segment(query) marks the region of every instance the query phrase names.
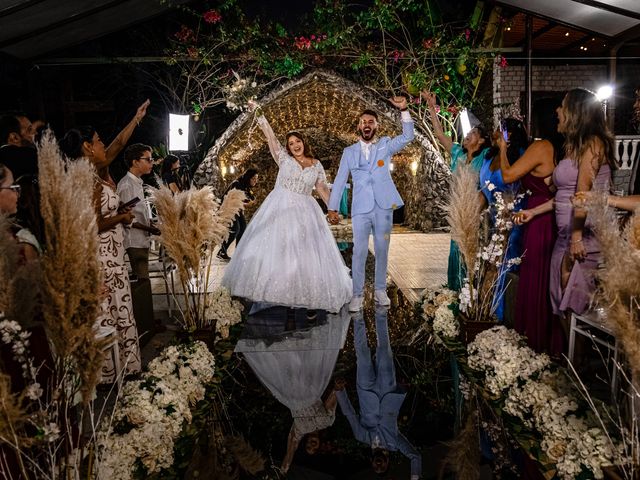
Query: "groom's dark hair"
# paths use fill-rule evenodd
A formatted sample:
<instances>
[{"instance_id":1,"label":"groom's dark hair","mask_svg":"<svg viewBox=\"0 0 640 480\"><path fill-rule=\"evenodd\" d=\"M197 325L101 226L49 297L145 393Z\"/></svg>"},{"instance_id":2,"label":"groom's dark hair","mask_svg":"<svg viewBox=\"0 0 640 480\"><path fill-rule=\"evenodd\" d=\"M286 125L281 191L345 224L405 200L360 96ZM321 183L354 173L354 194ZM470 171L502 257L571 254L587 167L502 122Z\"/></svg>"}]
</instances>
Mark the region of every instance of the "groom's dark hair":
<instances>
[{"instance_id":1,"label":"groom's dark hair","mask_svg":"<svg viewBox=\"0 0 640 480\"><path fill-rule=\"evenodd\" d=\"M377 112L374 111L369 109L364 109L366 110L363 110L359 117L359 118L363 116L364 115L368 115L373 116L378 122L378 116Z\"/></svg>"}]
</instances>

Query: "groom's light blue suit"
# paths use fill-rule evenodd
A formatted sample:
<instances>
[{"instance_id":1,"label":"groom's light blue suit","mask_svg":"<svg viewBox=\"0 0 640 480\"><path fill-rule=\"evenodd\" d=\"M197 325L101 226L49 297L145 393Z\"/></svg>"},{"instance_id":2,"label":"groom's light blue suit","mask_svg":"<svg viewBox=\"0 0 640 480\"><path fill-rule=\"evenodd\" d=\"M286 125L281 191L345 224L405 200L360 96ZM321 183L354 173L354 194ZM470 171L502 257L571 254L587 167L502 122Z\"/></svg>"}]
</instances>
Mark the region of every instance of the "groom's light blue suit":
<instances>
[{"instance_id":1,"label":"groom's light blue suit","mask_svg":"<svg viewBox=\"0 0 640 480\"><path fill-rule=\"evenodd\" d=\"M369 236L372 232L374 236L375 270L375 290L386 290L386 279L389 242L393 219L393 210L402 206L403 202L393 182L390 169L391 157L414 139L413 122L408 112L402 112L402 134L393 138L383 137L370 145L369 158L367 159L359 142L344 149L338 172L334 180L328 208L335 211L339 209L341 196L350 173L353 182L352 215L353 239L354 243L352 263L353 296L363 296L365 266L368 249Z\"/></svg>"}]
</instances>

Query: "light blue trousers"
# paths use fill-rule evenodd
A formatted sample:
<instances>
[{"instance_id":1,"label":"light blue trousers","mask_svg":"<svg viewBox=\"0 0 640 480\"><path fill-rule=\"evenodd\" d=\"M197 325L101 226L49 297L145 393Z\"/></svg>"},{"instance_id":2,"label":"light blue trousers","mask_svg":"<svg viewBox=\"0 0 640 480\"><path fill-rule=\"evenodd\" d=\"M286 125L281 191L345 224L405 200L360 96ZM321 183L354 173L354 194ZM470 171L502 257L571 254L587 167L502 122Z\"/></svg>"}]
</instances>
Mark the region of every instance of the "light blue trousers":
<instances>
[{"instance_id":1,"label":"light blue trousers","mask_svg":"<svg viewBox=\"0 0 640 480\"><path fill-rule=\"evenodd\" d=\"M352 215L353 240L354 244L353 249L352 264L353 296L363 296L365 276L365 267L368 251L369 236L373 233L374 239L375 267L375 290L386 290L386 283L389 243L393 220L393 209L382 209L376 205L369 213Z\"/></svg>"}]
</instances>

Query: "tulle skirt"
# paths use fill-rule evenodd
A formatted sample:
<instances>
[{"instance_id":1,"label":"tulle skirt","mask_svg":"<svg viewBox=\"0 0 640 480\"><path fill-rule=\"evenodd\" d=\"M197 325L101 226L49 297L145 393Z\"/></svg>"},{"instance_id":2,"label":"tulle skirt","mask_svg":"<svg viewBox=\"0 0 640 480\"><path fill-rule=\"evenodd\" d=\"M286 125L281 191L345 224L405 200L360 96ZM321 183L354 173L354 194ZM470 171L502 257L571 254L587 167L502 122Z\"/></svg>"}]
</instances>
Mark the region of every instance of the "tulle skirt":
<instances>
[{"instance_id":1,"label":"tulle skirt","mask_svg":"<svg viewBox=\"0 0 640 480\"><path fill-rule=\"evenodd\" d=\"M352 298L352 282L347 268L342 258L320 207L314 198L309 195L295 193L284 188L277 187L267 197L250 222L225 271L222 282L232 295L249 299L255 302L263 302L300 308L319 309L336 312Z\"/></svg>"}]
</instances>

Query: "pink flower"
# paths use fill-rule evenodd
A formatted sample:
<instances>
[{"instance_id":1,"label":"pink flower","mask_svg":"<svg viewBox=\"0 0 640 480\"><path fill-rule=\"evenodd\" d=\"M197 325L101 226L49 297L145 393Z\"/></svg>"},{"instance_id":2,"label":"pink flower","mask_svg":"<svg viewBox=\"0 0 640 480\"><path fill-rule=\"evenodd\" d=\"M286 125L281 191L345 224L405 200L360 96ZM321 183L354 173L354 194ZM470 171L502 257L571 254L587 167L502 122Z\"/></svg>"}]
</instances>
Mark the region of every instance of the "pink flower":
<instances>
[{"instance_id":1,"label":"pink flower","mask_svg":"<svg viewBox=\"0 0 640 480\"><path fill-rule=\"evenodd\" d=\"M425 48L427 50L431 49L433 46L433 39L431 38L429 39L424 39L422 42L423 48Z\"/></svg>"},{"instance_id":2,"label":"pink flower","mask_svg":"<svg viewBox=\"0 0 640 480\"><path fill-rule=\"evenodd\" d=\"M294 45L297 49L301 50L310 49L311 47L311 40L310 40L303 36L299 37L295 37Z\"/></svg>"},{"instance_id":3,"label":"pink flower","mask_svg":"<svg viewBox=\"0 0 640 480\"><path fill-rule=\"evenodd\" d=\"M310 38L312 40L316 40L316 37L313 33Z\"/></svg>"},{"instance_id":4,"label":"pink flower","mask_svg":"<svg viewBox=\"0 0 640 480\"><path fill-rule=\"evenodd\" d=\"M182 25L180 31L179 31L174 34L175 38L181 42L186 43L190 42L191 41L195 41L195 34L193 30L188 27L184 25Z\"/></svg>"},{"instance_id":5,"label":"pink flower","mask_svg":"<svg viewBox=\"0 0 640 480\"><path fill-rule=\"evenodd\" d=\"M466 28L464 33L466 41L469 41L470 36L471 32L470 29Z\"/></svg>"},{"instance_id":6,"label":"pink flower","mask_svg":"<svg viewBox=\"0 0 640 480\"><path fill-rule=\"evenodd\" d=\"M500 68L505 68L508 66L508 62L506 58L503 56L498 57L500 58L499 64Z\"/></svg>"},{"instance_id":7,"label":"pink flower","mask_svg":"<svg viewBox=\"0 0 640 480\"><path fill-rule=\"evenodd\" d=\"M209 10L203 14L203 18L206 23L214 24L219 22L222 18L221 14L218 11L214 10Z\"/></svg>"}]
</instances>

